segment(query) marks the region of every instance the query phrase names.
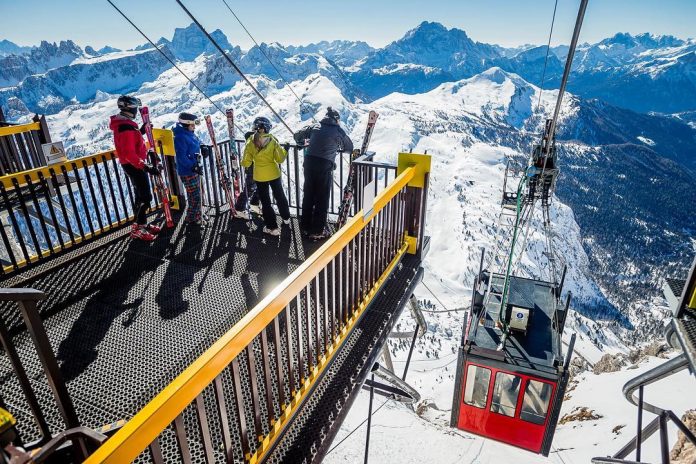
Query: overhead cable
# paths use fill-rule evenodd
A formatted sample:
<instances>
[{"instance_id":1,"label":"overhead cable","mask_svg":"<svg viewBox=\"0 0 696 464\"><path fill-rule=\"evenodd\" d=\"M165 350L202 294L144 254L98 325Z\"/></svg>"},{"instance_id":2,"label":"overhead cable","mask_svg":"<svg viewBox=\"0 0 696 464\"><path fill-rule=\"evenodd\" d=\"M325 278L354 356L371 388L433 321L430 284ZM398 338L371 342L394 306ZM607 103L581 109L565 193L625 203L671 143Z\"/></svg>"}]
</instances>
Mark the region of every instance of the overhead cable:
<instances>
[{"instance_id":1,"label":"overhead cable","mask_svg":"<svg viewBox=\"0 0 696 464\"><path fill-rule=\"evenodd\" d=\"M232 9L226 0L221 0L240 25L259 50L268 61L295 97L300 105L300 107L307 106L297 94L294 90L289 82L280 70L272 60L269 56L259 44L241 20L237 15ZM312 120L316 123L316 120L312 114L308 112Z\"/></svg>"},{"instance_id":2,"label":"overhead cable","mask_svg":"<svg viewBox=\"0 0 696 464\"><path fill-rule=\"evenodd\" d=\"M280 115L253 84L229 56L219 44L202 25L183 3L181 0L175 0L179 5L206 36L208 39L223 56L226 60L244 80L271 111L275 116L285 127L294 136L294 132Z\"/></svg>"},{"instance_id":3,"label":"overhead cable","mask_svg":"<svg viewBox=\"0 0 696 464\"><path fill-rule=\"evenodd\" d=\"M546 54L544 62L544 66L542 76L539 87L540 88L538 105L537 106L537 111L539 110L541 103L542 96L546 73L552 35L554 27L557 8L558 0L556 0L553 12L551 25L548 40Z\"/></svg>"},{"instance_id":4,"label":"overhead cable","mask_svg":"<svg viewBox=\"0 0 696 464\"><path fill-rule=\"evenodd\" d=\"M134 28L170 63L195 89L199 92L222 114L226 116L226 112L221 108L186 74L167 54L144 33L125 13L114 4L112 0L107 0L108 3ZM240 131L244 132L236 123L235 125Z\"/></svg>"}]
</instances>

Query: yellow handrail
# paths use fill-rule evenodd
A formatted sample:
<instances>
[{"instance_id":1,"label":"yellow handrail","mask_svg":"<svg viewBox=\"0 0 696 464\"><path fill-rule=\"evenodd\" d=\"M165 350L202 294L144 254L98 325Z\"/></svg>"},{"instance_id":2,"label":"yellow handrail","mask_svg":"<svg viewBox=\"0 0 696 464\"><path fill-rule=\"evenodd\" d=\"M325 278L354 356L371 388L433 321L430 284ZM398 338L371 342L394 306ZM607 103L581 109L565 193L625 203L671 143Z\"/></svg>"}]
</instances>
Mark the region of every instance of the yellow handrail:
<instances>
[{"instance_id":1,"label":"yellow handrail","mask_svg":"<svg viewBox=\"0 0 696 464\"><path fill-rule=\"evenodd\" d=\"M105 157L108 162L114 158L118 158L115 149L68 160L63 162L5 175L0 177L0 181L8 191L14 188L13 178L17 179L19 185L22 186L26 183L26 175L34 182L39 181L39 172L46 178L50 178L50 170L52 169L58 175L62 173L62 167L64 166L67 172L72 172L74 163L78 168L83 167L83 162L88 166L106 161L102 158ZM162 153L166 156L174 156L173 132L171 130L154 128L153 135L154 139L162 143ZM6 129L10 129L25 128L14 133L25 132L29 130L38 130L39 122L31 124L4 128L0 128L0 135L3 135L2 131Z\"/></svg>"},{"instance_id":2,"label":"yellow handrail","mask_svg":"<svg viewBox=\"0 0 696 464\"><path fill-rule=\"evenodd\" d=\"M269 294L167 386L139 412L117 433L88 458L87 463L130 463L156 439L167 426L245 349L279 314L350 242L416 175L416 169L409 166L392 183L375 198L372 211L367 217L363 217L362 211L349 220L347 224Z\"/></svg>"},{"instance_id":3,"label":"yellow handrail","mask_svg":"<svg viewBox=\"0 0 696 464\"><path fill-rule=\"evenodd\" d=\"M0 137L5 136L17 134L32 131L36 131L40 130L40 123L38 122L33 123L4 127L0 127Z\"/></svg>"},{"instance_id":4,"label":"yellow handrail","mask_svg":"<svg viewBox=\"0 0 696 464\"><path fill-rule=\"evenodd\" d=\"M58 175L62 174L62 167L64 166L67 172L73 171L73 164L78 168L82 168L83 164L89 166L111 160L117 156L115 151L112 150L68 160L60 163L5 175L0 177L0 181L4 186L8 190L14 189L13 179L16 179L20 186L26 184L28 175L32 182L39 182L39 172L46 179L51 178L51 169Z\"/></svg>"}]
</instances>

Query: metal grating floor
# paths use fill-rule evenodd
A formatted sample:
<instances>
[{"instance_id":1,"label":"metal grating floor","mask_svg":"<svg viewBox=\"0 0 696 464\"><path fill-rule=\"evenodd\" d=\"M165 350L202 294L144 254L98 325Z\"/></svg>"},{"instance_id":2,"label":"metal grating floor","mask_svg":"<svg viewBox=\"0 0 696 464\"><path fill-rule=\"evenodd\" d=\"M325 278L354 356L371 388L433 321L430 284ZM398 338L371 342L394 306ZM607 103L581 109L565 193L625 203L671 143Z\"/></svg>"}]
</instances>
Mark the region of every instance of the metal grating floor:
<instances>
[{"instance_id":1,"label":"metal grating floor","mask_svg":"<svg viewBox=\"0 0 696 464\"><path fill-rule=\"evenodd\" d=\"M117 420L130 417L237 321L267 293L321 244L302 242L297 221L284 227L280 238L262 235L260 221L249 230L243 220L228 221L228 213L215 216L210 227L201 229L179 225L171 231L163 230L156 242L150 244L123 237L103 237L78 250L67 253L0 283L3 287L16 286L37 288L47 293L49 298L39 304L39 309L81 422L92 428ZM22 362L39 395L39 400L48 412L49 425L58 432L63 426L29 336L24 330L17 305L3 304L0 313L9 327ZM32 441L38 434L6 356L0 354L0 395L16 415L25 441Z\"/></svg>"},{"instance_id":2,"label":"metal grating floor","mask_svg":"<svg viewBox=\"0 0 696 464\"><path fill-rule=\"evenodd\" d=\"M258 222L249 230L242 220L229 221L227 214L220 214L206 230L178 227L162 234L154 244L130 241L121 230L62 254L22 274L5 280L0 285L41 288L49 297L38 306L82 424L93 428L134 414L305 259L319 244L302 242L297 221L284 228L280 238L265 237ZM307 462L320 460L345 415L421 272L418 259L407 255L390 278L293 421L270 456L269 462ZM0 313L10 327L20 355L55 432L62 429L62 422L28 336L23 330L17 307L0 305ZM38 436L6 357L0 354L0 394L19 420L21 433L27 442ZM195 408L188 406L183 415L193 462L205 462ZM203 394L218 463L226 460L219 438L220 422L214 413L215 397L210 387ZM172 425L160 436L160 446L166 462L178 462L180 458ZM282 332L282 359L286 360L285 344L289 335L297 353L298 310L292 310L291 334ZM250 391L241 390L247 424L253 424ZM234 396L229 369L221 376L227 404ZM272 376L275 380L277 362L272 341L269 347ZM245 353L240 356L240 377L249 378ZM261 416L278 415L281 405L276 401L271 412L262 406ZM241 443L236 441L235 462L242 462ZM228 406L230 423L240 422L234 410ZM136 462L150 462L149 454L145 451ZM256 435L268 434L266 420ZM257 341L254 352L260 358L261 348ZM288 372L283 372L288 395ZM256 376L262 376L259 363Z\"/></svg>"}]
</instances>

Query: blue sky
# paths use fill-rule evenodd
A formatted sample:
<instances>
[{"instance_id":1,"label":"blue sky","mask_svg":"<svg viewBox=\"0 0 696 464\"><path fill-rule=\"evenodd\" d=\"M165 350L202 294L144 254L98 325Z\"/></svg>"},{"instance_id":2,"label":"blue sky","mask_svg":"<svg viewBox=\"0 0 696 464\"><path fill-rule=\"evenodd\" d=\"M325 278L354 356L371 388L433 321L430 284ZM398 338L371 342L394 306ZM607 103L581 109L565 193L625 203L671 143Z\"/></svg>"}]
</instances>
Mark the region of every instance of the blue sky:
<instances>
[{"instance_id":1,"label":"blue sky","mask_svg":"<svg viewBox=\"0 0 696 464\"><path fill-rule=\"evenodd\" d=\"M412 0L357 0L340 2L327 0L294 1L266 0L259 2L227 0L258 41L301 44L323 40L344 39L363 40L374 46L382 46L400 37L423 20L438 21L447 26L464 29L473 40L510 46L528 43L542 44L546 42L554 0L441 0L437 3ZM53 41L70 38L82 46L91 45L97 48L107 44L121 48L129 48L145 42L111 7L105 0L24 0L18 1L0 0L0 10L3 25L0 29L0 39L7 39L22 45L33 45L43 39ZM594 42L618 32L669 34L684 38L696 36L696 0L590 0L580 41ZM113 0L155 40L162 36L170 38L175 27L187 26L191 21L173 0ZM185 0L186 4L209 31L220 27L232 42L248 49L250 40L220 0ZM579 0L560 0L553 43L567 43L570 38Z\"/></svg>"}]
</instances>

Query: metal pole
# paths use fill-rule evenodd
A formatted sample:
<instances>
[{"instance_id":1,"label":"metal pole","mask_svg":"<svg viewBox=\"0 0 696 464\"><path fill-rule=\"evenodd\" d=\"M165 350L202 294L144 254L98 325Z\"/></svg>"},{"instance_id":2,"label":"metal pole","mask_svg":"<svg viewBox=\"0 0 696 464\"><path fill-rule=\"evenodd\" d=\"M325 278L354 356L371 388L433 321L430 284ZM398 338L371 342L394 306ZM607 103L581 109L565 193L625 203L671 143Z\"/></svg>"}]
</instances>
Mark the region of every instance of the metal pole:
<instances>
[{"instance_id":1,"label":"metal pole","mask_svg":"<svg viewBox=\"0 0 696 464\"><path fill-rule=\"evenodd\" d=\"M374 374L372 374L371 377L370 391L369 406L367 422L367 431L365 448L365 452L364 463L368 464L369 449L369 445L371 426L372 408L373 404L374 392Z\"/></svg>"},{"instance_id":2,"label":"metal pole","mask_svg":"<svg viewBox=\"0 0 696 464\"><path fill-rule=\"evenodd\" d=\"M659 417L660 444L661 450L662 464L669 464L670 461L669 456L669 445L667 433L668 433L667 426L667 420L668 416L667 412L663 412Z\"/></svg>"},{"instance_id":3,"label":"metal pole","mask_svg":"<svg viewBox=\"0 0 696 464\"><path fill-rule=\"evenodd\" d=\"M416 326L414 330L414 332L411 345L407 359L402 377L402 380L405 380L406 378L410 363L412 355L416 342L418 334L418 326Z\"/></svg>"},{"instance_id":4,"label":"metal pole","mask_svg":"<svg viewBox=\"0 0 696 464\"><path fill-rule=\"evenodd\" d=\"M558 95L553 117L551 121L551 125L549 129L547 142L545 149L545 156L548 158L555 135L555 131L563 97L566 89L568 78L570 73L575 52L588 1L589 0L582 0L579 8L575 26L566 61L562 80Z\"/></svg>"},{"instance_id":5,"label":"metal pole","mask_svg":"<svg viewBox=\"0 0 696 464\"><path fill-rule=\"evenodd\" d=\"M4 321L0 320L0 340L4 350L8 357L27 402L42 436L38 444L42 444L49 441L52 437L51 433L38 401L31 386L30 381L12 342L9 332L5 326Z\"/></svg>"},{"instance_id":6,"label":"metal pole","mask_svg":"<svg viewBox=\"0 0 696 464\"><path fill-rule=\"evenodd\" d=\"M642 431L643 404L644 386L641 385L639 388L638 411L638 416L636 444L637 444L636 451L636 461L640 463L641 457Z\"/></svg>"},{"instance_id":7,"label":"metal pole","mask_svg":"<svg viewBox=\"0 0 696 464\"><path fill-rule=\"evenodd\" d=\"M72 428L79 427L80 425L75 409L62 376L49 340L38 314L36 307L36 301L25 300L19 302L21 312L29 333L34 343L41 362L43 366L49 384L54 394L59 409L67 427Z\"/></svg>"}]
</instances>

